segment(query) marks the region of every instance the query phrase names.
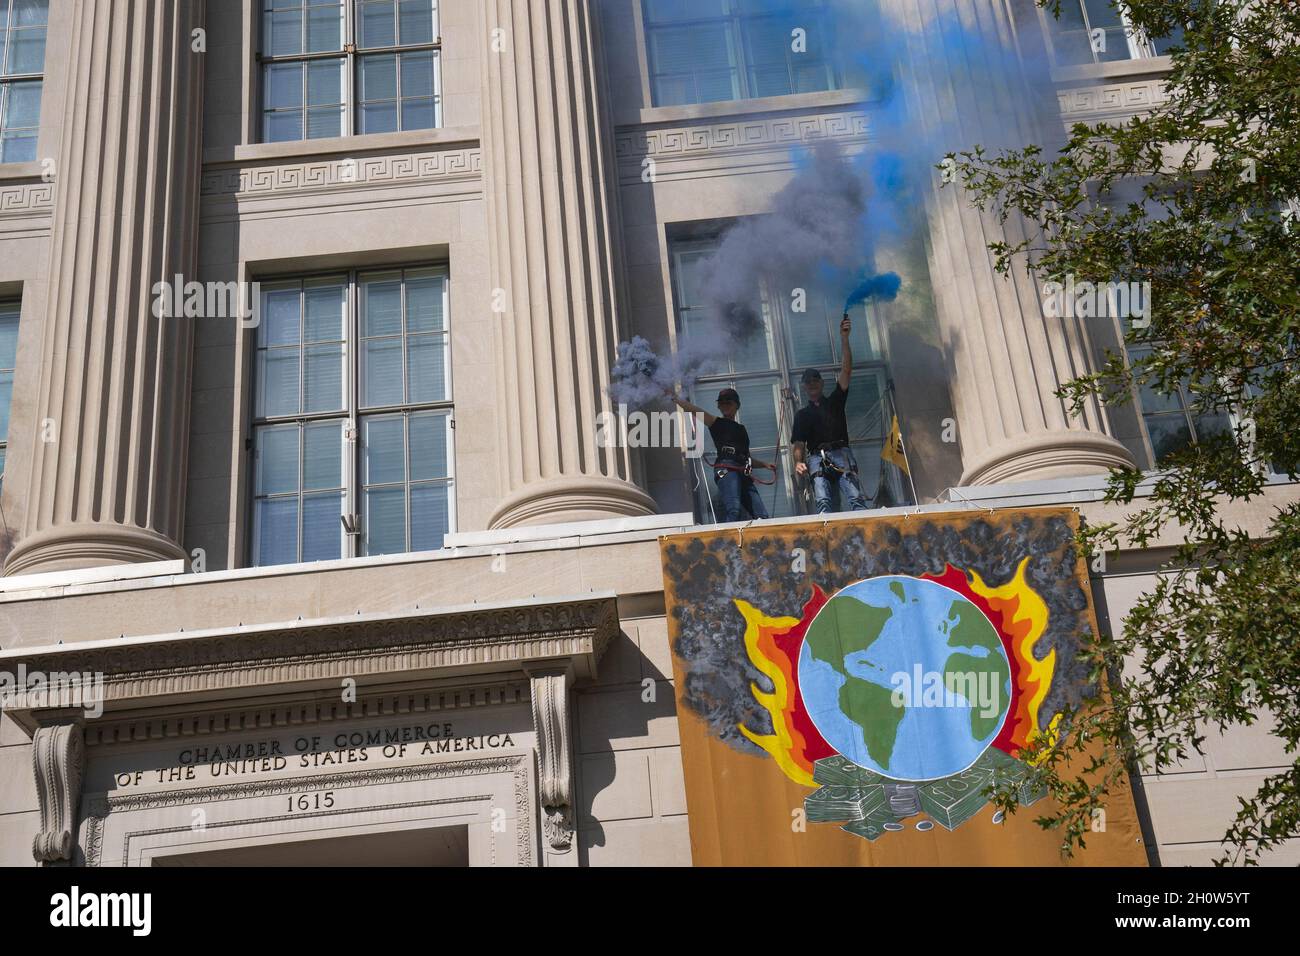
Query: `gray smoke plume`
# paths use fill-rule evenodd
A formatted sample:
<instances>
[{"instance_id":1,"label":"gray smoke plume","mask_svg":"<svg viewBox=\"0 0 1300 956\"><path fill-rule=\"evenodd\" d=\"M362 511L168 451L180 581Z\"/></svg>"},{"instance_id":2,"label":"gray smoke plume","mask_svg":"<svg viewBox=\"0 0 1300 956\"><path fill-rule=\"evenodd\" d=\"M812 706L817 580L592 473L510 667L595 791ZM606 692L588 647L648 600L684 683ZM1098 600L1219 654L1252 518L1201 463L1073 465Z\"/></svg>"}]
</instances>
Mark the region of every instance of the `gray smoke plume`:
<instances>
[{"instance_id":1,"label":"gray smoke plume","mask_svg":"<svg viewBox=\"0 0 1300 956\"><path fill-rule=\"evenodd\" d=\"M868 188L860 170L848 161L835 143L824 141L811 146L790 182L774 197L770 214L742 220L725 233L716 255L705 265L705 301L711 316L717 319L724 342L742 342L761 328L760 284L766 278L778 296L790 296L794 290L843 284L843 277L861 269L868 251L862 225L867 210Z\"/></svg>"},{"instance_id":2,"label":"gray smoke plume","mask_svg":"<svg viewBox=\"0 0 1300 956\"><path fill-rule=\"evenodd\" d=\"M674 363L657 355L647 341L639 336L634 336L632 340L618 344L617 358L612 370L612 382L607 391L617 403L625 403L631 408L641 408L663 398L674 389L677 376Z\"/></svg>"},{"instance_id":3,"label":"gray smoke plume","mask_svg":"<svg viewBox=\"0 0 1300 956\"><path fill-rule=\"evenodd\" d=\"M636 408L662 395L677 381L689 389L700 374L724 364L726 356L763 331L761 289L765 281L778 296L793 296L799 288L809 293L816 289L847 296L855 289L867 289L871 297L892 298L898 287L897 277L879 283L870 269L872 257L867 226L869 179L867 168L849 159L837 145L825 140L809 147L799 158L794 177L774 196L769 214L742 219L724 233L717 252L703 264L703 314L671 358L656 355L645 340L638 337L620 345L609 393L615 400Z\"/></svg>"}]
</instances>

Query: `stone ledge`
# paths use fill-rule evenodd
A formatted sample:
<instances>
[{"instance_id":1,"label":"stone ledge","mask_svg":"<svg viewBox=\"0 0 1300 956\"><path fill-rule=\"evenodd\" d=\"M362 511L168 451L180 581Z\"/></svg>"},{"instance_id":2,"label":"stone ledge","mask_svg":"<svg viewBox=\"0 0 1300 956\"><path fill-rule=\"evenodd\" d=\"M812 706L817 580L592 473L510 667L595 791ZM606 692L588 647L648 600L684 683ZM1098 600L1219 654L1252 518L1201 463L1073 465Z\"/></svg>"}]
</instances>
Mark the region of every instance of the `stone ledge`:
<instances>
[{"instance_id":1,"label":"stone ledge","mask_svg":"<svg viewBox=\"0 0 1300 956\"><path fill-rule=\"evenodd\" d=\"M208 148L204 150L203 165L238 163L252 163L285 159L312 159L327 154L365 154L385 150L418 148L425 147L434 148L451 144L464 144L477 145L480 139L479 126L457 126L421 130L268 143L260 143Z\"/></svg>"},{"instance_id":2,"label":"stone ledge","mask_svg":"<svg viewBox=\"0 0 1300 956\"><path fill-rule=\"evenodd\" d=\"M861 104L871 99L870 91L863 89L849 88L826 91L672 106L647 107L635 112L627 112L617 118L616 127L622 128L663 123L689 123L701 120L724 118L741 119L754 119L760 114L821 109L839 106Z\"/></svg>"},{"instance_id":3,"label":"stone ledge","mask_svg":"<svg viewBox=\"0 0 1300 956\"><path fill-rule=\"evenodd\" d=\"M0 577L0 594L37 589L54 589L72 586L163 577L167 578L186 573L188 565L184 559L67 571Z\"/></svg>"},{"instance_id":4,"label":"stone ledge","mask_svg":"<svg viewBox=\"0 0 1300 956\"><path fill-rule=\"evenodd\" d=\"M87 642L0 652L0 669L13 674L22 666L29 672L102 675L102 705L105 713L186 702L246 698L255 694L334 687L345 677L355 678L359 686L371 686L401 677L403 681L455 675L520 676L539 666L569 668L576 679L595 679L598 662L619 628L616 595L608 592L573 597L507 602L495 605L462 605L402 616L376 614ZM87 709L25 689L14 689L0 697L0 706L30 734L46 719L73 718Z\"/></svg>"}]
</instances>

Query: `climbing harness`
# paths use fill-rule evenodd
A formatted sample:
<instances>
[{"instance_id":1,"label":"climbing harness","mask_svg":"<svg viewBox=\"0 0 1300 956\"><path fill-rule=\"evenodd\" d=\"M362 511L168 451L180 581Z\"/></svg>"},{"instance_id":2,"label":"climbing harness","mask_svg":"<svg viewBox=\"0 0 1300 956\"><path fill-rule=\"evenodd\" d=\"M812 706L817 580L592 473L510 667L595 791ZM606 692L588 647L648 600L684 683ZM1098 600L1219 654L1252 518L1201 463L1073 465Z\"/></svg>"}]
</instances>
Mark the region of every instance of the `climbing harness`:
<instances>
[{"instance_id":1,"label":"climbing harness","mask_svg":"<svg viewBox=\"0 0 1300 956\"><path fill-rule=\"evenodd\" d=\"M708 461L707 456L704 463L715 470L715 478L721 478L724 471L731 471L740 473L751 479L755 484L766 485L774 485L776 478L776 470L774 466L768 465L755 466L750 458L743 463L723 460ZM754 467L772 472L772 477L766 480L753 476Z\"/></svg>"},{"instance_id":2,"label":"climbing harness","mask_svg":"<svg viewBox=\"0 0 1300 956\"><path fill-rule=\"evenodd\" d=\"M848 467L841 467L824 452L835 449L826 446L814 453L819 458L820 464L816 472L809 472L809 478L824 478L832 482L846 476L850 479L856 489L858 496L865 496L860 479L856 459L847 445L841 445L847 452Z\"/></svg>"},{"instance_id":3,"label":"climbing harness","mask_svg":"<svg viewBox=\"0 0 1300 956\"><path fill-rule=\"evenodd\" d=\"M850 474L856 479L858 475L858 467L855 458L849 450L847 457L849 464L847 468L840 466L826 454L826 450L837 450L824 446L819 450L812 453L820 459L819 471L812 473L812 477L825 477L833 479L846 474ZM848 449L846 445L841 447Z\"/></svg>"}]
</instances>

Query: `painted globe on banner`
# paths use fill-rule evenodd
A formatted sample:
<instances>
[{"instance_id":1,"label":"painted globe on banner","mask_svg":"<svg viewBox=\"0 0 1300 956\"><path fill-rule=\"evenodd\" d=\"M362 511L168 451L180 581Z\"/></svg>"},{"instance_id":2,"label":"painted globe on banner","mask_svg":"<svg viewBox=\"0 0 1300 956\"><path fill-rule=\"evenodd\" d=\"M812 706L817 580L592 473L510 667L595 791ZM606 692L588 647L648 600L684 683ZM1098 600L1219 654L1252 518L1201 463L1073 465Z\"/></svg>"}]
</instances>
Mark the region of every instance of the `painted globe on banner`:
<instances>
[{"instance_id":1,"label":"painted globe on banner","mask_svg":"<svg viewBox=\"0 0 1300 956\"><path fill-rule=\"evenodd\" d=\"M883 576L857 582L841 590L822 607L808 629L799 657L798 685L810 717L825 740L854 764L896 780L921 781L947 777L971 767L997 736L1006 719L1011 699L1010 664L997 630L979 608L964 596L935 582L906 576Z\"/></svg>"}]
</instances>

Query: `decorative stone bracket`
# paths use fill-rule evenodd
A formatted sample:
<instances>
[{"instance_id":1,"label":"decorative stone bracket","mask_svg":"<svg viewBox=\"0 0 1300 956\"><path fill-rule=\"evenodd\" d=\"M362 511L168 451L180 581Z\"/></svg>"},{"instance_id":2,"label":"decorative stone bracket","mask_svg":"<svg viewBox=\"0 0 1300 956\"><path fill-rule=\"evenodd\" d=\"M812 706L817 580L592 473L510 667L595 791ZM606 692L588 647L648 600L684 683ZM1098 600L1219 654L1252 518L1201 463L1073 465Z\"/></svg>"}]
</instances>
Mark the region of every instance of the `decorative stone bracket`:
<instances>
[{"instance_id":1,"label":"decorative stone bracket","mask_svg":"<svg viewBox=\"0 0 1300 956\"><path fill-rule=\"evenodd\" d=\"M38 862L45 865L71 861L76 841L77 819L84 762L84 739L81 724L74 722L39 727L33 736L32 749L40 812L40 829L33 840L33 855Z\"/></svg>"},{"instance_id":2,"label":"decorative stone bracket","mask_svg":"<svg viewBox=\"0 0 1300 956\"><path fill-rule=\"evenodd\" d=\"M569 692L572 681L571 670L563 669L530 672L533 722L536 734L539 763L538 792L542 811L544 836L552 850L566 854L572 847L574 828L572 806L574 789L572 776Z\"/></svg>"}]
</instances>

